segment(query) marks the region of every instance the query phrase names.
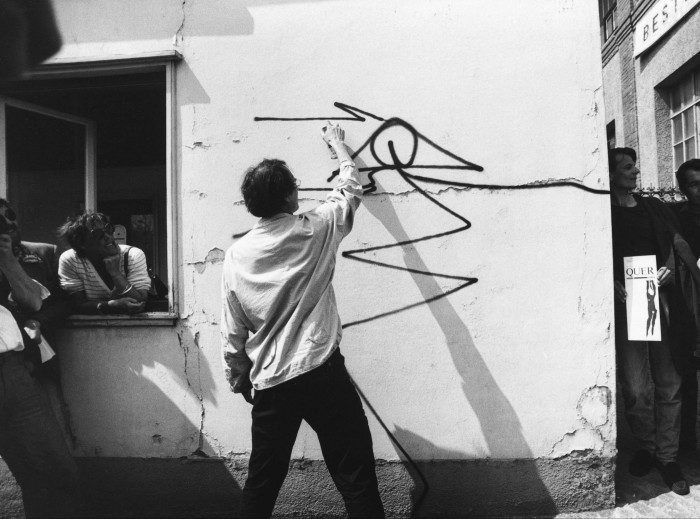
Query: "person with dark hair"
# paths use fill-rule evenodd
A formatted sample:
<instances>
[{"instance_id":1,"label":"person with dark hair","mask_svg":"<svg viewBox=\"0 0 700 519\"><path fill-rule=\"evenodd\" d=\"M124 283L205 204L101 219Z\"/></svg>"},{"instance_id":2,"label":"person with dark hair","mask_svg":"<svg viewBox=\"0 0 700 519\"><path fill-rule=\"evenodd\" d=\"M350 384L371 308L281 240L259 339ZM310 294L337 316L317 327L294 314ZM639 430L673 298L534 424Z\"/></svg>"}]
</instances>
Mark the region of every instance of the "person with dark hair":
<instances>
[{"instance_id":1,"label":"person with dark hair","mask_svg":"<svg viewBox=\"0 0 700 519\"><path fill-rule=\"evenodd\" d=\"M617 148L609 151L615 308L616 348L619 380L623 395L626 415L632 432L640 447L629 464L630 474L639 477L645 476L655 465L669 487L677 494L685 495L689 493L688 484L677 462L681 414L681 376L691 356L695 342L696 328L692 312L693 285L700 282L700 274L690 247L680 234L678 221L669 208L656 198L639 196L633 193L640 172L636 165L636 153L631 148ZM656 257L660 308L659 323L661 335L661 342L633 341L627 337L626 292L624 282L624 257L652 255Z\"/></svg>"},{"instance_id":2,"label":"person with dark hair","mask_svg":"<svg viewBox=\"0 0 700 519\"><path fill-rule=\"evenodd\" d=\"M261 220L226 252L222 282L223 303L222 318L223 354L226 376L233 392L240 393L252 406L252 451L241 503L241 517L270 517L288 469L292 448L302 420L306 420L317 433L327 467L344 500L349 517L383 517L384 513L378 489L371 435L361 402L344 365L344 358L339 349L342 328L331 283L340 242L350 231L363 194L358 172L345 146L343 130L329 122L322 136L335 152L339 161L339 181L321 206L298 215L298 182L283 161L266 159L246 172L241 188L247 209Z\"/></svg>"},{"instance_id":3,"label":"person with dark hair","mask_svg":"<svg viewBox=\"0 0 700 519\"><path fill-rule=\"evenodd\" d=\"M5 199L0 199L0 455L20 485L26 517L69 517L76 513L79 492L77 468L64 439L60 426L50 406L48 397L37 377L43 360L48 360L54 352L45 344L52 328L68 314L69 306L61 296L56 281L54 245L21 241L16 213Z\"/></svg>"},{"instance_id":4,"label":"person with dark hair","mask_svg":"<svg viewBox=\"0 0 700 519\"><path fill-rule=\"evenodd\" d=\"M113 234L114 230L107 216L101 213L86 213L69 219L58 230L59 237L70 245L71 249L65 251L61 256L59 262L59 275L62 288L69 294L75 306L77 313L92 314L131 314L143 311L151 284L151 280L148 274L145 254L139 248L116 244Z\"/></svg>"},{"instance_id":5,"label":"person with dark hair","mask_svg":"<svg viewBox=\"0 0 700 519\"><path fill-rule=\"evenodd\" d=\"M273 216L281 212L288 203L287 197L291 196L294 198L298 184L285 162L277 159L264 159L260 164L247 170L241 187L241 191L248 211L256 217L265 218Z\"/></svg>"},{"instance_id":6,"label":"person with dark hair","mask_svg":"<svg viewBox=\"0 0 700 519\"><path fill-rule=\"evenodd\" d=\"M696 257L700 257L700 159L692 159L683 163L678 169L675 174L679 188L683 193L688 201L672 206L676 213L680 221L686 239L695 253Z\"/></svg>"},{"instance_id":7,"label":"person with dark hair","mask_svg":"<svg viewBox=\"0 0 700 519\"><path fill-rule=\"evenodd\" d=\"M696 259L700 257L700 159L692 159L681 164L676 173L677 184L688 201L679 204L675 204L671 206L680 222L682 234L690 246ZM687 451L697 451L697 433L698 385L697 372L700 367L700 336L697 336L693 358L683 376L682 391L683 404L681 421L680 448ZM694 314L696 319L696 326L700 332L700 294L697 294Z\"/></svg>"}]
</instances>

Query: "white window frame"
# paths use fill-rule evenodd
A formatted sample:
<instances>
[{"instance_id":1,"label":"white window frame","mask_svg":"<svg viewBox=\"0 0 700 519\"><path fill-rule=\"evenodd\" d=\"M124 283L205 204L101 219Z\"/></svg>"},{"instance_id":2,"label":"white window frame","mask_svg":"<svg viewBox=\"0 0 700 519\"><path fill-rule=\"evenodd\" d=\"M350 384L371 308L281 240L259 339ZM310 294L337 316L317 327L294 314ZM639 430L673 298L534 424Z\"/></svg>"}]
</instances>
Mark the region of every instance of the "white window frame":
<instances>
[{"instance_id":1,"label":"white window frame","mask_svg":"<svg viewBox=\"0 0 700 519\"><path fill-rule=\"evenodd\" d=\"M174 325L179 312L180 287L178 265L179 250L175 234L179 228L177 197L177 148L175 144L176 134L176 64L183 59L179 52L172 50L141 55L108 59L89 59L82 61L56 61L42 65L30 74L27 79L37 79L104 76L138 72L165 71L166 135L165 179L166 183L166 233L168 274L167 278L169 311L130 315L112 315L108 316L76 315L70 318L68 325L81 327ZM95 210L97 201L95 135L93 123L91 130L85 134L91 136L85 146L92 152L86 152L86 209ZM0 192L5 196L7 188L4 108L0 112L0 175ZM89 120L14 100L4 101L15 106L19 104L42 109L45 114L83 124L92 124Z\"/></svg>"},{"instance_id":2,"label":"white window frame","mask_svg":"<svg viewBox=\"0 0 700 519\"><path fill-rule=\"evenodd\" d=\"M599 0L600 19L602 40L604 44L611 37L617 27L616 23L617 9L617 0L611 0L608 9L604 11L605 0ZM611 20L611 29L609 34L607 30L607 21Z\"/></svg>"},{"instance_id":3,"label":"white window frame","mask_svg":"<svg viewBox=\"0 0 700 519\"><path fill-rule=\"evenodd\" d=\"M671 126L671 152L672 156L673 170L676 171L681 164L689 159L685 145L690 139L694 140L693 158L698 158L700 147L698 141L700 137L698 118L700 115L700 92L696 85L700 85L700 70L696 70L686 76L679 82L670 88L669 119ZM674 112L674 104L673 100L675 95L680 95L683 85L689 81L692 94L692 98L687 106L681 106ZM675 127L673 122L675 117L680 117L682 127L681 131L683 135L679 139L676 133ZM682 115L690 111L693 113L693 128L690 129L686 128L686 118ZM676 159L676 148L679 144L683 146L683 160L679 162ZM674 177L674 185L676 181Z\"/></svg>"},{"instance_id":4,"label":"white window frame","mask_svg":"<svg viewBox=\"0 0 700 519\"><path fill-rule=\"evenodd\" d=\"M0 197L7 198L8 180L6 143L6 107L11 106L22 110L40 114L51 118L65 121L84 126L85 130L85 165L84 169L85 187L85 210L94 211L96 207L97 196L96 183L96 136L95 123L88 119L19 100L0 95L0 150L4 150L0 155Z\"/></svg>"}]
</instances>

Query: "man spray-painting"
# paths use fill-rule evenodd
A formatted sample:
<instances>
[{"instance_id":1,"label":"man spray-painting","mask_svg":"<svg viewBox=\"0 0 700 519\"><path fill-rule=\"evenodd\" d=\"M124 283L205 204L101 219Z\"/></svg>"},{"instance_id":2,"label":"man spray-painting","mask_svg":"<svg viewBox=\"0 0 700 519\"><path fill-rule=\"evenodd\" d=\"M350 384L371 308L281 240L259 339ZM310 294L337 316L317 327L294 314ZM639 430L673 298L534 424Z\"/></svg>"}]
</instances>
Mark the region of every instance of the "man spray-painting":
<instances>
[{"instance_id":1,"label":"man spray-painting","mask_svg":"<svg viewBox=\"0 0 700 519\"><path fill-rule=\"evenodd\" d=\"M350 517L384 517L383 507L379 496L370 431L359 397L347 373L339 347L342 331L332 285L336 257L341 240L350 232L363 192L357 169L345 147L343 129L329 122L322 137L336 154L340 171L337 185L323 204L310 211L294 215L298 208L298 182L283 161L267 159L247 171L241 188L248 211L261 218L253 228L227 251L223 271L223 310L222 315L223 351L226 374L232 389L252 404L252 450L247 481L243 490L241 516L246 517L269 517L287 473L293 445L302 420L306 421L317 433L327 467L343 498Z\"/></svg>"}]
</instances>

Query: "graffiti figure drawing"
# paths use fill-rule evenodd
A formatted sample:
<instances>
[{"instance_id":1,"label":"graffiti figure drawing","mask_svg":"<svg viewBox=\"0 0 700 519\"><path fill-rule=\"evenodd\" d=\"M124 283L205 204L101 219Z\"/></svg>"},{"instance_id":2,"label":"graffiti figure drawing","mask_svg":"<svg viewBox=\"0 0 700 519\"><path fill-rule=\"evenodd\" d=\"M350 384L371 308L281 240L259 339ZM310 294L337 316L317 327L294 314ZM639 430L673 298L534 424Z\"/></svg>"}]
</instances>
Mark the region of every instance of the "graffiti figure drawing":
<instances>
[{"instance_id":1,"label":"graffiti figure drawing","mask_svg":"<svg viewBox=\"0 0 700 519\"><path fill-rule=\"evenodd\" d=\"M658 312L656 306L655 300L656 294L656 285L653 280L647 280L647 287L648 315L646 330L646 336L653 335L656 318Z\"/></svg>"}]
</instances>

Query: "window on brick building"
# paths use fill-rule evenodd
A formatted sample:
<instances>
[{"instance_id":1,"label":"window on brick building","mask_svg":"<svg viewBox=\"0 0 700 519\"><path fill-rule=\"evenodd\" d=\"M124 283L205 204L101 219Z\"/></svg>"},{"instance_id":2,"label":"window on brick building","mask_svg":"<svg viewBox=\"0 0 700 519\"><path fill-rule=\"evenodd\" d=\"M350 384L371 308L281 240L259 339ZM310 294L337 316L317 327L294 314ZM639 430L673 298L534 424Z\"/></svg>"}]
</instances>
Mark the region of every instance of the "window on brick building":
<instances>
[{"instance_id":1,"label":"window on brick building","mask_svg":"<svg viewBox=\"0 0 700 519\"><path fill-rule=\"evenodd\" d=\"M607 41L615 30L616 26L615 20L616 16L617 4L616 0L599 0L599 9L601 28L601 33L603 42Z\"/></svg>"},{"instance_id":2,"label":"window on brick building","mask_svg":"<svg viewBox=\"0 0 700 519\"><path fill-rule=\"evenodd\" d=\"M616 134L615 119L606 125L606 137L607 141L608 149L612 149L616 147Z\"/></svg>"},{"instance_id":3,"label":"window on brick building","mask_svg":"<svg viewBox=\"0 0 700 519\"><path fill-rule=\"evenodd\" d=\"M670 89L670 113L672 132L673 158L674 170L687 160L698 157L698 127L697 122L700 110L700 69L690 74Z\"/></svg>"}]
</instances>

